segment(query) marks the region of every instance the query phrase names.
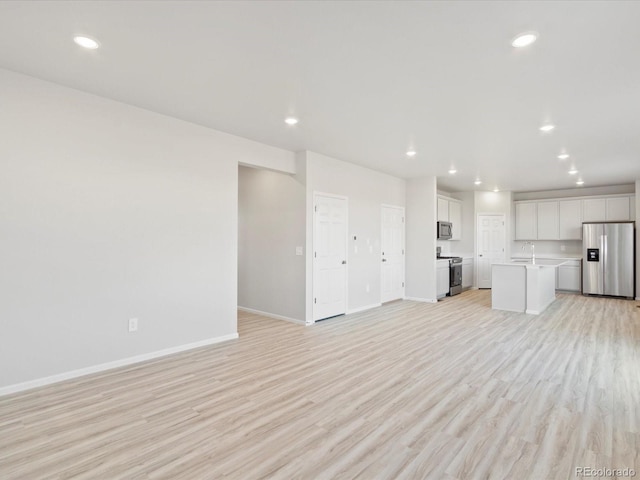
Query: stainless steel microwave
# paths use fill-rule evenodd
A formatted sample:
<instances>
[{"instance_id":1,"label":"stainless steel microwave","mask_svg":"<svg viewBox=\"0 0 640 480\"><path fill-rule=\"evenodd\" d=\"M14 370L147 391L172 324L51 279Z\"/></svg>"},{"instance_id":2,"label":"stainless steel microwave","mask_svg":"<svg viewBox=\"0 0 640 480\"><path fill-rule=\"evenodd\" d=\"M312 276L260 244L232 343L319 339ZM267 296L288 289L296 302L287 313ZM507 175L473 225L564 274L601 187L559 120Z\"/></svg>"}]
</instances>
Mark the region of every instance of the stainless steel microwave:
<instances>
[{"instance_id":1,"label":"stainless steel microwave","mask_svg":"<svg viewBox=\"0 0 640 480\"><path fill-rule=\"evenodd\" d=\"M452 222L437 221L437 239L442 240L448 240L452 238Z\"/></svg>"}]
</instances>

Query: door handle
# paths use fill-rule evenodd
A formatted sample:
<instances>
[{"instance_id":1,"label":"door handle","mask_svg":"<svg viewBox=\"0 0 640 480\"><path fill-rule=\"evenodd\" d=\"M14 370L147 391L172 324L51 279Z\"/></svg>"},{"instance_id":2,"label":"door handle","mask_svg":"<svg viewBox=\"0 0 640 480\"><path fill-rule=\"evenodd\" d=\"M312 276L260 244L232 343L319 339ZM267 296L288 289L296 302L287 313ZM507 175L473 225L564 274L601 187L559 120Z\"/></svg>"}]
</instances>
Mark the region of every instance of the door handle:
<instances>
[{"instance_id":1,"label":"door handle","mask_svg":"<svg viewBox=\"0 0 640 480\"><path fill-rule=\"evenodd\" d=\"M484 255L480 254L479 253L479 257L482 257Z\"/></svg>"},{"instance_id":2,"label":"door handle","mask_svg":"<svg viewBox=\"0 0 640 480\"><path fill-rule=\"evenodd\" d=\"M347 264L347 262L348 261L344 260L342 262L343 265Z\"/></svg>"},{"instance_id":3,"label":"door handle","mask_svg":"<svg viewBox=\"0 0 640 480\"><path fill-rule=\"evenodd\" d=\"M383 258L382 261L382 262L386 262L387 260Z\"/></svg>"}]
</instances>

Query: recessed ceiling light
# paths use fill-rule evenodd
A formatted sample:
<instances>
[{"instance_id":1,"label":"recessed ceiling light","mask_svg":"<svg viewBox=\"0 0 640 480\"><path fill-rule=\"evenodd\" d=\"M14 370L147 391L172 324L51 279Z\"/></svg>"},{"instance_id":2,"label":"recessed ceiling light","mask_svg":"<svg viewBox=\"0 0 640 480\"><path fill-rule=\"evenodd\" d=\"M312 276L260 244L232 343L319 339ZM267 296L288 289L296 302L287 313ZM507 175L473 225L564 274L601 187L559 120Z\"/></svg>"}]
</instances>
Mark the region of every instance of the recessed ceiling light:
<instances>
[{"instance_id":1,"label":"recessed ceiling light","mask_svg":"<svg viewBox=\"0 0 640 480\"><path fill-rule=\"evenodd\" d=\"M452 175L456 173L458 171L455 169L451 169L447 172Z\"/></svg>"},{"instance_id":2,"label":"recessed ceiling light","mask_svg":"<svg viewBox=\"0 0 640 480\"><path fill-rule=\"evenodd\" d=\"M417 152L413 150L410 150L406 152L406 155L410 157L416 156Z\"/></svg>"},{"instance_id":3,"label":"recessed ceiling light","mask_svg":"<svg viewBox=\"0 0 640 480\"><path fill-rule=\"evenodd\" d=\"M537 32L526 32L518 35L512 41L512 46L517 48L521 48L530 45L536 41L538 36Z\"/></svg>"},{"instance_id":4,"label":"recessed ceiling light","mask_svg":"<svg viewBox=\"0 0 640 480\"><path fill-rule=\"evenodd\" d=\"M499 192L499 190L496 186L496 188L494 188L493 192L497 192L495 193Z\"/></svg>"},{"instance_id":5,"label":"recessed ceiling light","mask_svg":"<svg viewBox=\"0 0 640 480\"><path fill-rule=\"evenodd\" d=\"M546 124L542 126L541 125L540 130L543 132L548 132L552 131L555 127L555 125L551 124Z\"/></svg>"},{"instance_id":6,"label":"recessed ceiling light","mask_svg":"<svg viewBox=\"0 0 640 480\"><path fill-rule=\"evenodd\" d=\"M95 49L99 48L99 44L96 40L89 37L83 36L75 36L73 40L77 44L82 47L88 49Z\"/></svg>"},{"instance_id":7,"label":"recessed ceiling light","mask_svg":"<svg viewBox=\"0 0 640 480\"><path fill-rule=\"evenodd\" d=\"M479 180L477 180L473 183L476 185L480 185L482 183L481 180L477 179Z\"/></svg>"},{"instance_id":8,"label":"recessed ceiling light","mask_svg":"<svg viewBox=\"0 0 640 480\"><path fill-rule=\"evenodd\" d=\"M559 154L557 158L561 160L565 160L569 158L569 154L565 153L561 153L563 154Z\"/></svg>"},{"instance_id":9,"label":"recessed ceiling light","mask_svg":"<svg viewBox=\"0 0 640 480\"><path fill-rule=\"evenodd\" d=\"M576 180L576 184L579 185L583 185L584 183L585 182L581 179L580 178L577 182Z\"/></svg>"},{"instance_id":10,"label":"recessed ceiling light","mask_svg":"<svg viewBox=\"0 0 640 480\"><path fill-rule=\"evenodd\" d=\"M285 119L285 123L291 126L296 125L299 121L297 118L293 117L288 117Z\"/></svg>"},{"instance_id":11,"label":"recessed ceiling light","mask_svg":"<svg viewBox=\"0 0 640 480\"><path fill-rule=\"evenodd\" d=\"M578 173L578 170L574 168L573 168L567 172L571 175L574 175Z\"/></svg>"}]
</instances>

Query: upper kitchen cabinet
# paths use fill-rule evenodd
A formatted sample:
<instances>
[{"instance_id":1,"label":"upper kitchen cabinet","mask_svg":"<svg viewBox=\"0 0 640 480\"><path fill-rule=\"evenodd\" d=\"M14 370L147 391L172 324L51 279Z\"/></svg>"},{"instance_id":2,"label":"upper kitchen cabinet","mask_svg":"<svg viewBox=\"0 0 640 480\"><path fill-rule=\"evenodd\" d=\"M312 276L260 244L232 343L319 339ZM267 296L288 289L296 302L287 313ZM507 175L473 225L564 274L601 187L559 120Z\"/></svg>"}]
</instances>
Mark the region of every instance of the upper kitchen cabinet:
<instances>
[{"instance_id":1,"label":"upper kitchen cabinet","mask_svg":"<svg viewBox=\"0 0 640 480\"><path fill-rule=\"evenodd\" d=\"M542 201L537 203L537 240L556 240L560 239L559 232L559 201Z\"/></svg>"},{"instance_id":2,"label":"upper kitchen cabinet","mask_svg":"<svg viewBox=\"0 0 640 480\"><path fill-rule=\"evenodd\" d=\"M462 203L456 200L444 198L439 196L437 199L437 221L443 221L452 223L452 235L451 240L461 240L462 226Z\"/></svg>"},{"instance_id":3,"label":"upper kitchen cabinet","mask_svg":"<svg viewBox=\"0 0 640 480\"><path fill-rule=\"evenodd\" d=\"M438 197L437 200L437 221L444 221L449 222L449 201L445 199Z\"/></svg>"},{"instance_id":4,"label":"upper kitchen cabinet","mask_svg":"<svg viewBox=\"0 0 640 480\"><path fill-rule=\"evenodd\" d=\"M537 240L537 202L524 202L522 203L516 203L515 208L516 219L515 238L517 240Z\"/></svg>"},{"instance_id":5,"label":"upper kitchen cabinet","mask_svg":"<svg viewBox=\"0 0 640 480\"><path fill-rule=\"evenodd\" d=\"M559 238L563 240L582 240L582 200L559 200Z\"/></svg>"},{"instance_id":6,"label":"upper kitchen cabinet","mask_svg":"<svg viewBox=\"0 0 640 480\"><path fill-rule=\"evenodd\" d=\"M449 220L452 224L452 235L451 240L461 240L462 226L462 207L461 203L453 201L449 201Z\"/></svg>"},{"instance_id":7,"label":"upper kitchen cabinet","mask_svg":"<svg viewBox=\"0 0 640 480\"><path fill-rule=\"evenodd\" d=\"M515 231L515 240L582 240L582 222L622 221L635 220L635 197L631 195L611 195L613 196L573 198L532 201L528 200L515 203L516 226Z\"/></svg>"},{"instance_id":8,"label":"upper kitchen cabinet","mask_svg":"<svg viewBox=\"0 0 640 480\"><path fill-rule=\"evenodd\" d=\"M606 198L594 198L592 199L587 199L583 200L583 222L589 222L606 221Z\"/></svg>"},{"instance_id":9,"label":"upper kitchen cabinet","mask_svg":"<svg viewBox=\"0 0 640 480\"><path fill-rule=\"evenodd\" d=\"M636 220L631 218L630 197L615 197L606 199L606 221L621 221Z\"/></svg>"}]
</instances>

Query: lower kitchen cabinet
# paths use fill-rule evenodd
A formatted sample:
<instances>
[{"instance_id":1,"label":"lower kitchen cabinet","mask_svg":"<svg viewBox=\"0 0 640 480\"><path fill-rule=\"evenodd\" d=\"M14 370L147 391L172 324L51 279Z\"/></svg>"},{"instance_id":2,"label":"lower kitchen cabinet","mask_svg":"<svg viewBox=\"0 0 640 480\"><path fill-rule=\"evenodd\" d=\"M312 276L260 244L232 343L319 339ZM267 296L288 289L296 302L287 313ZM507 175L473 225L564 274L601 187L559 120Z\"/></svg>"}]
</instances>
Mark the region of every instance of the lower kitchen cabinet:
<instances>
[{"instance_id":1,"label":"lower kitchen cabinet","mask_svg":"<svg viewBox=\"0 0 640 480\"><path fill-rule=\"evenodd\" d=\"M473 279L474 273L473 258L464 258L462 265L462 289L471 288L473 285Z\"/></svg>"},{"instance_id":2,"label":"lower kitchen cabinet","mask_svg":"<svg viewBox=\"0 0 640 480\"><path fill-rule=\"evenodd\" d=\"M449 263L448 259L443 261L437 261L437 297L441 298L445 296L449 293L450 281L450 272Z\"/></svg>"},{"instance_id":3,"label":"lower kitchen cabinet","mask_svg":"<svg viewBox=\"0 0 640 480\"><path fill-rule=\"evenodd\" d=\"M556 288L563 291L580 292L581 290L581 268L580 261L576 260L558 267L557 276L557 283Z\"/></svg>"}]
</instances>

